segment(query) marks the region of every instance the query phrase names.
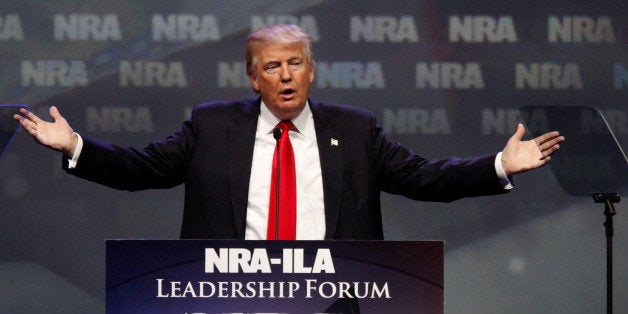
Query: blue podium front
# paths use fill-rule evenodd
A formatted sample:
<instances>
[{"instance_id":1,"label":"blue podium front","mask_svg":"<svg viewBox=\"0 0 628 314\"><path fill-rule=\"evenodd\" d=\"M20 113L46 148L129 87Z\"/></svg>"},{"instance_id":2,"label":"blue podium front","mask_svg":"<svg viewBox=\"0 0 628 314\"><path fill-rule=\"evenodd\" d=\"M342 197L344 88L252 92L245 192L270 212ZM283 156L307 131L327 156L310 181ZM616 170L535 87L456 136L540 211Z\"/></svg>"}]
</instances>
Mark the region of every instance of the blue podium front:
<instances>
[{"instance_id":1,"label":"blue podium front","mask_svg":"<svg viewBox=\"0 0 628 314\"><path fill-rule=\"evenodd\" d=\"M443 281L444 245L442 241L253 241L231 240L106 240L106 313L348 313L443 313L444 307Z\"/></svg>"}]
</instances>

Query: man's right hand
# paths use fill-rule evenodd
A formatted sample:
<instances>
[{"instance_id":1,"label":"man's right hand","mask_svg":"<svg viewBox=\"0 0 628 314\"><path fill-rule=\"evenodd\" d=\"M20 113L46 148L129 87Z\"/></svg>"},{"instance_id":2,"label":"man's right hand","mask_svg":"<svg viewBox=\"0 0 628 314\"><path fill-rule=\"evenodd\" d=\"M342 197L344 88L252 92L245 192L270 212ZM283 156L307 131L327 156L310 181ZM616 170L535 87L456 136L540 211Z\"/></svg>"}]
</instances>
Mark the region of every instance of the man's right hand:
<instances>
[{"instance_id":1,"label":"man's right hand","mask_svg":"<svg viewBox=\"0 0 628 314\"><path fill-rule=\"evenodd\" d=\"M54 122L48 122L41 119L31 112L24 108L20 109L21 114L15 114L14 119L18 121L27 132L31 136L39 143L50 148L63 152L70 157L72 157L76 148L78 140L71 127L55 106L51 106L49 112Z\"/></svg>"}]
</instances>

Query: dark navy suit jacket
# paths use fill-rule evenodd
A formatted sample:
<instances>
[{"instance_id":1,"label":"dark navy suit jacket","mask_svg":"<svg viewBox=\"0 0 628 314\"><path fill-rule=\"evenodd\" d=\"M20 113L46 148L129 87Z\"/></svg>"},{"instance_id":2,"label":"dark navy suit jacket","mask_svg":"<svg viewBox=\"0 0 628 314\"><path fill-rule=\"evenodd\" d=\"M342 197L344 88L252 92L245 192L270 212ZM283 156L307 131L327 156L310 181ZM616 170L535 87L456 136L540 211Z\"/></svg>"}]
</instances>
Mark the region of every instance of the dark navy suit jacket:
<instances>
[{"instance_id":1,"label":"dark navy suit jacket","mask_svg":"<svg viewBox=\"0 0 628 314\"><path fill-rule=\"evenodd\" d=\"M244 239L248 192L249 181L260 102L260 98L246 100L201 104L193 108L191 118L184 122L180 130L162 141L150 144L142 150L98 142L84 136L84 145L77 168L67 170L67 161L63 163L65 169L71 174L118 189L135 190L172 187L185 183L184 213L180 238L231 239ZM449 202L464 197L497 194L506 192L497 177L494 167L495 154L472 159L460 159L426 160L387 137L371 112L355 107L309 101L316 129L322 172L326 226L326 239L384 239L380 209L380 191L397 194L418 200Z\"/></svg>"}]
</instances>

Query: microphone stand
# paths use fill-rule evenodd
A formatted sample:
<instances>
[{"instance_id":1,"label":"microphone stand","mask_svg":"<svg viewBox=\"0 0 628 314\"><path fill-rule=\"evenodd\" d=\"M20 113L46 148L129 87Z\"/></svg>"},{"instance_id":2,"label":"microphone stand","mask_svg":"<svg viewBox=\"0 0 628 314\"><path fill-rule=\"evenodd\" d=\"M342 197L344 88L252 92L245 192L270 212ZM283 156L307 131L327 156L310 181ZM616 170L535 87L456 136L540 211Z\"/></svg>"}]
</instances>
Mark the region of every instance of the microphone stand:
<instances>
[{"instance_id":1,"label":"microphone stand","mask_svg":"<svg viewBox=\"0 0 628 314\"><path fill-rule=\"evenodd\" d=\"M279 205L280 187L279 189L280 183L280 158L279 141L282 132L280 128L275 128L273 131L273 136L276 141L276 145L275 149L277 158L276 159L276 166L277 170L276 177L275 192L276 196L275 217L275 240L279 240L278 231L279 233Z\"/></svg>"},{"instance_id":2,"label":"microphone stand","mask_svg":"<svg viewBox=\"0 0 628 314\"><path fill-rule=\"evenodd\" d=\"M620 197L618 193L593 193L592 196L596 203L605 203L605 209L604 213L606 217L604 224L607 241L607 313L610 314L613 312L613 306L612 297L613 291L612 266L613 262L612 259L613 253L612 240L614 232L613 227L613 217L616 213L616 211L613 204L620 202Z\"/></svg>"}]
</instances>

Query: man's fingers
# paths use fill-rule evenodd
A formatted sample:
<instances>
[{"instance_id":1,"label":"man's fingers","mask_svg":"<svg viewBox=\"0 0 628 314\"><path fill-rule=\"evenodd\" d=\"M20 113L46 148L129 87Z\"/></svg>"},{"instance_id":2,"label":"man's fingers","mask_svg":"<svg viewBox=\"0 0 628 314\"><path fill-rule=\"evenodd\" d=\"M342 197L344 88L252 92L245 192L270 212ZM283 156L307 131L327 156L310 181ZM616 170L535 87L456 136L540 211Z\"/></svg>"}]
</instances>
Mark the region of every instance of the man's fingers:
<instances>
[{"instance_id":1,"label":"man's fingers","mask_svg":"<svg viewBox=\"0 0 628 314\"><path fill-rule=\"evenodd\" d=\"M28 133L34 137L38 135L38 124L41 124L45 122L36 115L30 111L25 108L21 108L19 112L23 115L14 114L14 119L20 122L22 126Z\"/></svg>"},{"instance_id":2,"label":"man's fingers","mask_svg":"<svg viewBox=\"0 0 628 314\"><path fill-rule=\"evenodd\" d=\"M541 143L537 142L541 151L543 151L551 149L555 150L558 149L559 143L563 142L564 141L564 137L560 136L556 136L556 137L548 139Z\"/></svg>"},{"instance_id":3,"label":"man's fingers","mask_svg":"<svg viewBox=\"0 0 628 314\"><path fill-rule=\"evenodd\" d=\"M541 160L542 160L546 163L550 161L550 156L560 149L560 144L558 144L564 140L564 138L560 137L556 138L551 141L546 142L541 146L539 146L540 151L542 156Z\"/></svg>"},{"instance_id":4,"label":"man's fingers","mask_svg":"<svg viewBox=\"0 0 628 314\"><path fill-rule=\"evenodd\" d=\"M557 131L552 131L539 136L534 140L537 142L537 145L541 146L545 143L549 141L551 141L559 137L559 132Z\"/></svg>"},{"instance_id":5,"label":"man's fingers","mask_svg":"<svg viewBox=\"0 0 628 314\"><path fill-rule=\"evenodd\" d=\"M559 150L560 146L559 144L556 144L542 151L544 156L548 157L558 150Z\"/></svg>"},{"instance_id":6,"label":"man's fingers","mask_svg":"<svg viewBox=\"0 0 628 314\"><path fill-rule=\"evenodd\" d=\"M63 118L60 113L57 107L55 106L51 106L49 110L49 113L50 115L55 121L59 119L59 118Z\"/></svg>"},{"instance_id":7,"label":"man's fingers","mask_svg":"<svg viewBox=\"0 0 628 314\"><path fill-rule=\"evenodd\" d=\"M43 120L41 119L36 115L32 112L24 108L23 107L20 111L28 121L30 121L35 125L43 122Z\"/></svg>"},{"instance_id":8,"label":"man's fingers","mask_svg":"<svg viewBox=\"0 0 628 314\"><path fill-rule=\"evenodd\" d=\"M523 125L524 124L519 123L515 132L512 137L518 141L522 141L521 140L525 134L525 129Z\"/></svg>"},{"instance_id":9,"label":"man's fingers","mask_svg":"<svg viewBox=\"0 0 628 314\"><path fill-rule=\"evenodd\" d=\"M20 123L22 123L24 119L25 119L23 115L18 114L14 114L13 118Z\"/></svg>"},{"instance_id":10,"label":"man's fingers","mask_svg":"<svg viewBox=\"0 0 628 314\"><path fill-rule=\"evenodd\" d=\"M25 130L29 131L29 130L34 128L35 127L35 123L26 116L24 115L15 114L14 117L14 119L18 121L22 126Z\"/></svg>"}]
</instances>

